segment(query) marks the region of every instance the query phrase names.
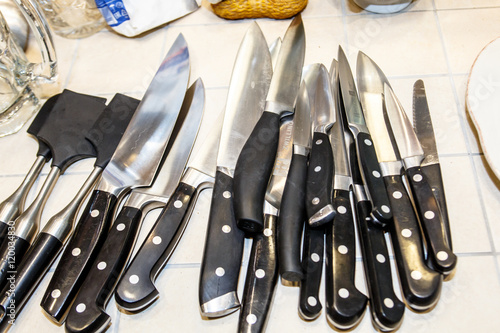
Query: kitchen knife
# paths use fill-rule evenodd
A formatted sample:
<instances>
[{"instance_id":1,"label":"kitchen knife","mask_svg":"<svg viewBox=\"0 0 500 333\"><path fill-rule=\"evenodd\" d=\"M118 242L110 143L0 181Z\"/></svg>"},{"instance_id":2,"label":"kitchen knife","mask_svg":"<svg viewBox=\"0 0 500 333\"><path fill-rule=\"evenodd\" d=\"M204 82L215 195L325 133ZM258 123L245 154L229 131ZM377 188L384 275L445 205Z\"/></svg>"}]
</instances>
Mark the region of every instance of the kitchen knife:
<instances>
[{"instance_id":1,"label":"kitchen knife","mask_svg":"<svg viewBox=\"0 0 500 333\"><path fill-rule=\"evenodd\" d=\"M333 199L333 204L336 214L332 224L326 227L325 275L326 311L327 320L335 327L344 330L352 328L360 322L368 301L367 297L358 290L355 285L356 257L356 239L354 215L352 211L351 198L352 181L344 133L350 129L343 127L343 103L341 99L338 77L338 62L333 59L330 72L334 99L336 103L337 120L330 131L330 136L334 157L335 175L333 185L334 190Z\"/></svg>"},{"instance_id":2,"label":"kitchen knife","mask_svg":"<svg viewBox=\"0 0 500 333\"><path fill-rule=\"evenodd\" d=\"M275 68L278 58L279 53L281 48L282 42L281 38L279 36L269 47L269 52L271 56L272 64L272 68Z\"/></svg>"},{"instance_id":3,"label":"kitchen knife","mask_svg":"<svg viewBox=\"0 0 500 333\"><path fill-rule=\"evenodd\" d=\"M182 35L179 35L166 56L131 120L110 161L104 170L101 179L93 193L63 254L41 303L42 307L49 316L59 323L82 283L102 244L109 228L111 216L118 200L132 188L151 185L173 128L184 98L189 76L189 55L186 43Z\"/></svg>"},{"instance_id":4,"label":"kitchen knife","mask_svg":"<svg viewBox=\"0 0 500 333\"><path fill-rule=\"evenodd\" d=\"M421 164L421 170L426 177L440 208L442 219L442 223L441 230L445 230L445 241L451 251L452 249L452 240L444 187L442 179L441 172L432 121L429 110L424 84L422 80L415 81L413 92L413 125L415 132L424 152L424 158ZM446 275L452 274L452 272L442 272Z\"/></svg>"},{"instance_id":5,"label":"kitchen knife","mask_svg":"<svg viewBox=\"0 0 500 333\"><path fill-rule=\"evenodd\" d=\"M373 144L375 148L393 212L393 223L388 224L403 292L407 305L416 311L424 311L434 306L439 299L442 282L442 275L432 270L425 264L420 227L409 197L404 186L401 175L402 167L402 162L386 122L384 113L384 83L388 81L382 71L368 56L361 52L358 54L357 69L358 86L368 128L373 135Z\"/></svg>"},{"instance_id":6,"label":"kitchen knife","mask_svg":"<svg viewBox=\"0 0 500 333\"><path fill-rule=\"evenodd\" d=\"M217 317L225 315L236 310L240 304L237 293L237 287L243 252L244 242L244 232L237 227L233 206L233 177L237 159L247 139L262 113L264 106L264 100L268 90L272 74L271 57L264 37L258 25L254 22L247 32L240 46L235 62L228 92L217 159L217 167L201 267L199 285L199 303L202 315L208 317Z\"/></svg>"},{"instance_id":7,"label":"kitchen knife","mask_svg":"<svg viewBox=\"0 0 500 333\"><path fill-rule=\"evenodd\" d=\"M173 206L174 211L179 210L184 211L194 193L194 188L183 182L177 186L184 169L197 135L204 108L204 88L200 78L191 87L187 92L168 145L166 151L166 157L151 187L134 189L124 204L113 224L95 260L83 282L74 302L69 311L65 324L65 332L90 332L101 331L110 324L111 318L105 311L106 306L125 267L131 254L135 241L139 231L144 209L155 200L155 196L165 197L173 199L167 207ZM171 214L173 213L164 210L163 213Z\"/></svg>"},{"instance_id":8,"label":"kitchen knife","mask_svg":"<svg viewBox=\"0 0 500 333\"><path fill-rule=\"evenodd\" d=\"M447 234L440 209L426 176L421 170L420 165L424 158L424 153L410 122L398 99L389 85L385 82L384 87L385 105L388 116L394 137L406 171L406 177L410 186L415 205L426 241L428 257L432 263L432 267L437 271L443 273L448 273L452 271L456 265L457 258L449 246L447 240Z\"/></svg>"},{"instance_id":9,"label":"kitchen knife","mask_svg":"<svg viewBox=\"0 0 500 333\"><path fill-rule=\"evenodd\" d=\"M236 164L234 176L234 210L238 227L248 233L259 232L263 231L263 208L266 190L272 171L278 145L279 135L280 117L292 114L295 100L298 92L305 51L305 36L303 22L299 14L291 23L284 37L267 95L264 111L241 151Z\"/></svg>"},{"instance_id":10,"label":"kitchen knife","mask_svg":"<svg viewBox=\"0 0 500 333\"><path fill-rule=\"evenodd\" d=\"M192 152L185 171L174 193L171 197L129 266L123 275L116 289L115 300L122 309L135 312L143 310L159 297L159 293L154 284L157 277L171 256L187 225L198 194L203 189L213 185L215 175L217 150L222 124L222 116L207 138L197 138L195 145L200 146L196 153Z\"/></svg>"},{"instance_id":11,"label":"kitchen knife","mask_svg":"<svg viewBox=\"0 0 500 333\"><path fill-rule=\"evenodd\" d=\"M381 172L371 136L366 124L365 117L362 106L360 102L351 70L346 55L340 46L338 52L339 74L339 79L346 112L346 119L353 134L355 142L364 184L367 188L368 195L372 203L373 222L383 226L392 220L392 213L384 181L381 176Z\"/></svg>"},{"instance_id":12,"label":"kitchen knife","mask_svg":"<svg viewBox=\"0 0 500 333\"><path fill-rule=\"evenodd\" d=\"M65 208L51 218L45 225L17 269L15 293L10 293L10 286L2 290L0 301L0 318L3 314L11 302L16 303L16 311L18 315L25 304L40 282L68 239L73 229L74 221L82 203L99 178L103 169L109 161L139 102L135 99L118 93L101 114L87 134L87 139L92 142L97 153L95 167L77 194Z\"/></svg>"},{"instance_id":13,"label":"kitchen knife","mask_svg":"<svg viewBox=\"0 0 500 333\"><path fill-rule=\"evenodd\" d=\"M292 143L293 121L285 118L280 128L278 149L272 174L266 194L266 202L264 206L264 231L254 234L243 294L242 305L238 326L238 332L263 332L266 326L278 277L278 262L276 244L276 229L280 205L293 150Z\"/></svg>"}]
</instances>

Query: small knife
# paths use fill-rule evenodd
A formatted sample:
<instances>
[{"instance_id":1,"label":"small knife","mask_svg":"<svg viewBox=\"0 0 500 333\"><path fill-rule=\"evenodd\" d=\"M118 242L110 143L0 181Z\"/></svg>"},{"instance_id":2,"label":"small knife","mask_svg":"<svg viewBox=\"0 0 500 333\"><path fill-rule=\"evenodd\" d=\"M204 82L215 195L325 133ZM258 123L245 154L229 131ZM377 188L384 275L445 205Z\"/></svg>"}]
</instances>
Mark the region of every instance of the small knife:
<instances>
[{"instance_id":1,"label":"small knife","mask_svg":"<svg viewBox=\"0 0 500 333\"><path fill-rule=\"evenodd\" d=\"M388 80L378 66L367 56L363 52L358 53L357 71L358 85L368 127L373 136L373 144L375 148L393 212L393 223L388 224L403 292L407 304L416 311L424 311L434 306L439 299L442 283L442 275L428 268L425 261L420 227L411 202L402 180L401 173L403 166L397 147L386 123L384 111L384 85Z\"/></svg>"},{"instance_id":2,"label":"small knife","mask_svg":"<svg viewBox=\"0 0 500 333\"><path fill-rule=\"evenodd\" d=\"M305 35L303 23L300 15L297 15L291 23L284 37L267 96L264 111L245 144L238 158L234 175L234 210L238 227L246 232L262 232L264 226L262 214L266 190L272 171L275 158L278 147L280 121L280 117L293 114L293 107L299 89L301 73L305 54Z\"/></svg>"},{"instance_id":3,"label":"small knife","mask_svg":"<svg viewBox=\"0 0 500 333\"><path fill-rule=\"evenodd\" d=\"M244 242L244 232L237 227L233 206L233 177L238 156L252 130L262 113L264 106L264 100L268 90L272 74L271 57L264 37L258 25L253 22L242 41L235 62L228 92L217 158L217 169L212 197L199 282L199 303L202 315L208 317L219 317L237 310L240 304L237 293L237 287L243 252Z\"/></svg>"},{"instance_id":4,"label":"small knife","mask_svg":"<svg viewBox=\"0 0 500 333\"><path fill-rule=\"evenodd\" d=\"M370 133L366 124L365 117L362 106L360 102L351 70L346 55L340 46L338 52L339 74L339 79L346 112L346 119L353 134L356 146L357 156L359 156L360 169L362 173L363 180L372 203L372 214L374 223L384 226L384 225L392 220L392 213L387 193L383 179L381 177L381 173L373 143Z\"/></svg>"},{"instance_id":5,"label":"small knife","mask_svg":"<svg viewBox=\"0 0 500 333\"><path fill-rule=\"evenodd\" d=\"M60 262L50 282L41 304L46 313L56 321L60 322L75 296L105 239L111 221L111 216L118 201L132 188L151 185L173 128L183 101L189 77L189 53L184 38L180 34L166 56L136 111L103 174L84 211L69 243L62 255Z\"/></svg>"}]
</instances>

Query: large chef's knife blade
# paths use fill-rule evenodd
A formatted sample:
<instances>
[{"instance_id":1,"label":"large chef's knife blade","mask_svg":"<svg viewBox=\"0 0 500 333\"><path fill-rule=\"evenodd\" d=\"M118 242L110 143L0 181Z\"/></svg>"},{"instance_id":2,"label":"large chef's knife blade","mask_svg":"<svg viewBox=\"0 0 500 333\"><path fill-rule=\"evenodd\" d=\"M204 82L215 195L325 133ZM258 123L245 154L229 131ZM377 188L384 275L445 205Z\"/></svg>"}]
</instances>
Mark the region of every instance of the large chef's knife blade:
<instances>
[{"instance_id":1,"label":"large chef's knife blade","mask_svg":"<svg viewBox=\"0 0 500 333\"><path fill-rule=\"evenodd\" d=\"M240 304L237 294L237 287L243 252L244 242L244 232L237 227L233 206L233 177L237 159L247 139L262 113L272 74L271 57L264 37L258 25L253 23L242 40L234 65L227 98L217 158L217 169L212 197L199 282L199 303L202 315L208 317L219 317L236 310Z\"/></svg>"},{"instance_id":2,"label":"large chef's knife blade","mask_svg":"<svg viewBox=\"0 0 500 333\"><path fill-rule=\"evenodd\" d=\"M428 268L425 261L420 227L411 202L402 180L401 173L403 166L384 114L384 85L388 81L381 69L364 53L358 53L357 71L358 85L368 127L373 136L373 144L375 148L393 212L393 222L389 226L400 279L403 291L407 304L416 311L426 310L435 305L439 298L442 284L442 275Z\"/></svg>"},{"instance_id":3,"label":"large chef's knife blade","mask_svg":"<svg viewBox=\"0 0 500 333\"><path fill-rule=\"evenodd\" d=\"M245 144L238 158L234 175L234 210L239 228L250 233L263 231L263 208L266 190L272 171L276 153L278 148L280 117L294 113L293 109L299 86L305 51L305 36L303 22L299 14L291 23L285 35L266 99L266 104L263 113Z\"/></svg>"},{"instance_id":4,"label":"large chef's knife blade","mask_svg":"<svg viewBox=\"0 0 500 333\"><path fill-rule=\"evenodd\" d=\"M180 35L173 44L152 81L110 161L104 170L103 175L86 208L52 278L48 288L42 300L42 307L55 321L60 321L73 299L96 256L97 250L101 247L110 224L110 219L117 201L132 188L151 185L155 174L172 131L182 103L189 77L189 55L185 39Z\"/></svg>"},{"instance_id":5,"label":"large chef's knife blade","mask_svg":"<svg viewBox=\"0 0 500 333\"><path fill-rule=\"evenodd\" d=\"M365 117L362 106L359 99L354 80L347 58L342 48L340 46L338 51L339 73L339 78L343 101L345 106L346 114L346 119L353 134L355 140L357 153L359 157L360 169L362 173L363 181L368 190L372 205L374 221L380 225L384 225L391 220L392 216L391 208L383 179L381 177L381 172L376 153L373 146L373 142L366 124Z\"/></svg>"},{"instance_id":6,"label":"large chef's knife blade","mask_svg":"<svg viewBox=\"0 0 500 333\"><path fill-rule=\"evenodd\" d=\"M447 240L448 239L441 212L431 187L426 176L422 171L420 167L421 162L424 158L424 152L413 130L412 126L395 94L389 85L384 85L385 106L398 149L404 164L405 170L425 237L427 246L428 257L434 269L439 272L449 274L456 266L457 258L449 246Z\"/></svg>"}]
</instances>

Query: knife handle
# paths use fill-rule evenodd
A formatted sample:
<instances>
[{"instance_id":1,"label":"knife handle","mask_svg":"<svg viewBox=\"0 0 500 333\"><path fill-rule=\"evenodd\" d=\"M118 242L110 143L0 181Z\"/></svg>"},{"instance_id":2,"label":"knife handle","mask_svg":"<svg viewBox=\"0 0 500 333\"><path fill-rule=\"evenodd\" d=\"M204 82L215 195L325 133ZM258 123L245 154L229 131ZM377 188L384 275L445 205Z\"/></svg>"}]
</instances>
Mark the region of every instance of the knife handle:
<instances>
[{"instance_id":1,"label":"knife handle","mask_svg":"<svg viewBox=\"0 0 500 333\"><path fill-rule=\"evenodd\" d=\"M98 252L102 245L108 231L113 211L117 198L112 194L104 191L94 190L90 199L82 215L68 244L63 252L60 260L41 302L41 306L45 312L57 322L61 322L64 316L81 286Z\"/></svg>"},{"instance_id":2,"label":"knife handle","mask_svg":"<svg viewBox=\"0 0 500 333\"><path fill-rule=\"evenodd\" d=\"M47 233L41 232L27 253L25 257L17 267L17 273L13 274L9 274L8 283L3 289L1 293L0 308L0 318L3 318L10 304L15 304L16 313L16 317L29 299L48 270L62 248L63 244L59 239Z\"/></svg>"},{"instance_id":3,"label":"knife handle","mask_svg":"<svg viewBox=\"0 0 500 333\"><path fill-rule=\"evenodd\" d=\"M233 178L221 171L217 171L213 190L204 250L201 266L199 286L199 301L202 314L207 317L219 317L237 310L240 305L237 294L237 288L244 247L244 232L237 227L233 206Z\"/></svg>"},{"instance_id":4,"label":"knife handle","mask_svg":"<svg viewBox=\"0 0 500 333\"><path fill-rule=\"evenodd\" d=\"M278 272L276 246L276 230L277 216L265 214L264 221L264 231L255 235L253 240L243 294L242 305L238 326L238 332L243 333L264 332L272 304L273 297L278 277Z\"/></svg>"},{"instance_id":5,"label":"knife handle","mask_svg":"<svg viewBox=\"0 0 500 333\"><path fill-rule=\"evenodd\" d=\"M12 223L12 221L10 222L0 222L0 246L3 244L8 235L9 229L9 223Z\"/></svg>"},{"instance_id":6,"label":"knife handle","mask_svg":"<svg viewBox=\"0 0 500 333\"><path fill-rule=\"evenodd\" d=\"M65 324L65 328L66 332L93 332L102 331L110 322L110 317L104 310L113 292L123 270L129 258L138 233L142 212L139 208L124 206L118 215L103 245L83 282L74 302L69 311Z\"/></svg>"},{"instance_id":7,"label":"knife handle","mask_svg":"<svg viewBox=\"0 0 500 333\"><path fill-rule=\"evenodd\" d=\"M270 112L264 111L245 144L238 158L234 175L234 209L238 227L242 230L249 233L262 232L264 227L263 218L263 208L266 189L273 169L276 154L279 140L280 115Z\"/></svg>"},{"instance_id":8,"label":"knife handle","mask_svg":"<svg viewBox=\"0 0 500 333\"><path fill-rule=\"evenodd\" d=\"M349 195L349 191L341 190L335 190L334 197L334 206L337 213L332 225L327 228L326 239L326 253L325 268L326 272L325 276L326 282L325 288L326 296L326 313L328 321L337 328L343 330L350 329L359 323L367 306L368 298L357 289L355 285L356 250L354 221L350 199Z\"/></svg>"},{"instance_id":9,"label":"knife handle","mask_svg":"<svg viewBox=\"0 0 500 333\"><path fill-rule=\"evenodd\" d=\"M118 305L122 308L129 311L138 311L142 310L158 298L159 293L154 284L157 276L170 257L177 243L173 240L179 231L181 232L185 229L181 227L196 189L192 186L180 182L178 186L166 205L137 253L129 266L123 275L116 289L115 298Z\"/></svg>"},{"instance_id":10,"label":"knife handle","mask_svg":"<svg viewBox=\"0 0 500 333\"><path fill-rule=\"evenodd\" d=\"M356 205L356 219L359 232L364 267L370 302L370 309L373 325L378 329L382 331L392 331L397 329L401 325L405 309L405 304L396 296L393 285L389 254L383 229L372 223L371 217L371 203L368 201L359 201Z\"/></svg>"},{"instance_id":11,"label":"knife handle","mask_svg":"<svg viewBox=\"0 0 500 333\"><path fill-rule=\"evenodd\" d=\"M307 164L308 160L307 156L297 154L293 154L283 193L279 221L277 228L277 234L279 262L281 277L285 280L294 282L298 282L302 280L304 275L301 263L301 251L302 232L304 227L305 215L305 186L307 175Z\"/></svg>"},{"instance_id":12,"label":"knife handle","mask_svg":"<svg viewBox=\"0 0 500 333\"><path fill-rule=\"evenodd\" d=\"M313 228L306 224L304 234L304 238L302 262L305 274L300 286L299 307L299 313L302 318L306 320L315 320L320 314L322 309L322 305L319 298L319 291L323 269L325 234L325 227Z\"/></svg>"},{"instance_id":13,"label":"knife handle","mask_svg":"<svg viewBox=\"0 0 500 333\"><path fill-rule=\"evenodd\" d=\"M324 133L314 132L313 136L312 147L307 175L306 192L306 208L308 221L309 225L316 227L323 225L332 221L335 214L332 204L332 189L334 169L334 161L332 149L329 136Z\"/></svg>"},{"instance_id":14,"label":"knife handle","mask_svg":"<svg viewBox=\"0 0 500 333\"><path fill-rule=\"evenodd\" d=\"M389 228L403 293L407 303L414 311L424 311L429 309L437 303L440 295L442 283L442 275L428 268L424 260L423 245L420 233L420 228L410 200L402 181L401 176L397 175L385 176L384 178L394 214L393 216L394 222L389 224Z\"/></svg>"},{"instance_id":15,"label":"knife handle","mask_svg":"<svg viewBox=\"0 0 500 333\"><path fill-rule=\"evenodd\" d=\"M26 240L15 235L9 234L0 248L0 290L2 290L8 283L7 279L10 275L15 273L19 264L26 253L30 247L30 243Z\"/></svg>"},{"instance_id":16,"label":"knife handle","mask_svg":"<svg viewBox=\"0 0 500 333\"><path fill-rule=\"evenodd\" d=\"M367 133L360 132L356 138L357 150L358 148L357 156L359 156L359 162L362 172L364 181L367 186L372 203L372 212L373 222L382 226L383 226L392 221L392 212L388 196L380 168L371 136Z\"/></svg>"}]
</instances>

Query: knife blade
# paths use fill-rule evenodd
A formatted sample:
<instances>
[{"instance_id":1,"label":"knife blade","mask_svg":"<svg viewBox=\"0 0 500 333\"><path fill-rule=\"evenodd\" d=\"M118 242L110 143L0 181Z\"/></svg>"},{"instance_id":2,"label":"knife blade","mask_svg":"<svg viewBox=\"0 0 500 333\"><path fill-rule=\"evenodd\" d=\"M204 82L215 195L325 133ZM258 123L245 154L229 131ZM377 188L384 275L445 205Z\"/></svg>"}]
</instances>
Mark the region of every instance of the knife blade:
<instances>
[{"instance_id":1,"label":"knife blade","mask_svg":"<svg viewBox=\"0 0 500 333\"><path fill-rule=\"evenodd\" d=\"M234 65L228 92L221 135L217 157L217 167L201 267L199 285L199 303L202 315L208 317L217 317L225 315L236 310L240 304L237 293L237 287L243 252L244 242L244 232L238 228L234 214L233 202L234 198L233 180L237 159L253 127L257 122L262 113L264 106L264 100L268 90L272 74L272 68L271 57L264 37L258 25L254 22L246 33L241 43Z\"/></svg>"},{"instance_id":2,"label":"knife blade","mask_svg":"<svg viewBox=\"0 0 500 333\"><path fill-rule=\"evenodd\" d=\"M425 262L422 239L420 232L420 227L408 194L404 186L401 174L403 165L392 136L386 122L384 111L384 83L389 82L379 67L365 53L359 52L357 65L358 75L358 85L368 127L373 136L373 143L380 165L381 170L393 212L393 223L388 224L403 292L407 305L416 311L424 311L435 305L439 298L442 284L442 275L428 268Z\"/></svg>"},{"instance_id":3,"label":"knife blade","mask_svg":"<svg viewBox=\"0 0 500 333\"><path fill-rule=\"evenodd\" d=\"M456 266L457 258L448 245L446 229L445 229L442 215L435 197L426 176L421 170L420 165L424 158L424 153L410 122L399 101L390 86L386 83L384 87L385 104L388 116L394 137L405 168L407 179L411 189L415 204L427 245L428 258L435 270L441 273L450 273Z\"/></svg>"},{"instance_id":4,"label":"knife blade","mask_svg":"<svg viewBox=\"0 0 500 333\"><path fill-rule=\"evenodd\" d=\"M447 207L444 187L442 179L441 172L432 121L429 110L424 84L423 80L417 80L414 85L413 94L413 125L415 132L424 152L424 158L421 164L421 170L425 175L436 199L442 215L442 224L441 229L445 230L446 236L445 240L450 250L453 250L451 233ZM444 272L445 275L451 275L452 272Z\"/></svg>"},{"instance_id":5,"label":"knife blade","mask_svg":"<svg viewBox=\"0 0 500 333\"><path fill-rule=\"evenodd\" d=\"M374 222L383 226L392 220L392 214L387 193L383 179L381 177L381 173L373 143L368 127L367 127L362 105L359 99L354 80L347 58L342 48L340 46L338 51L339 73L339 80L346 112L346 119L353 134L359 159L361 174L363 178L363 183L367 188L367 192L372 203L372 213Z\"/></svg>"},{"instance_id":6,"label":"knife blade","mask_svg":"<svg viewBox=\"0 0 500 333\"><path fill-rule=\"evenodd\" d=\"M266 190L272 171L275 158L278 147L279 135L280 117L292 114L295 100L298 92L305 51L305 36L303 23L300 15L297 15L291 23L284 37L267 95L264 111L245 144L238 158L234 175L234 210L238 227L248 233L261 232L264 224L262 214Z\"/></svg>"},{"instance_id":7,"label":"knife blade","mask_svg":"<svg viewBox=\"0 0 500 333\"><path fill-rule=\"evenodd\" d=\"M131 188L151 185L174 125L183 100L189 77L189 53L184 38L180 34L167 54L128 126L116 150L107 166L82 215L70 241L50 282L41 304L45 312L57 322L61 320L73 299L97 254L97 250L101 247L110 224L110 218L116 204Z\"/></svg>"}]
</instances>

